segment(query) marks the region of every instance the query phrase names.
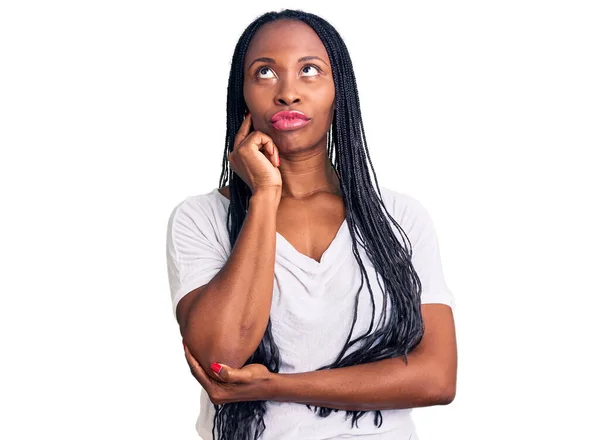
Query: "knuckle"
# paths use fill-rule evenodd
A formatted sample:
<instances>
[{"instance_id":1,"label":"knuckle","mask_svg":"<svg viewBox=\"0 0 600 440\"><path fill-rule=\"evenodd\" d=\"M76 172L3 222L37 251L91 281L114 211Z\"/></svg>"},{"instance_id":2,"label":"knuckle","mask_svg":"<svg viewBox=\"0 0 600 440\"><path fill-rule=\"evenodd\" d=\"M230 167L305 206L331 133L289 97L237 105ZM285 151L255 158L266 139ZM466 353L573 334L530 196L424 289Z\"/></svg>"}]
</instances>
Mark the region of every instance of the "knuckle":
<instances>
[{"instance_id":1,"label":"knuckle","mask_svg":"<svg viewBox=\"0 0 600 440\"><path fill-rule=\"evenodd\" d=\"M250 135L251 137L251 139L255 140L259 138L262 139L264 140L262 141L270 141L271 139L270 137L263 132L259 131L255 131Z\"/></svg>"},{"instance_id":2,"label":"knuckle","mask_svg":"<svg viewBox=\"0 0 600 440\"><path fill-rule=\"evenodd\" d=\"M245 158L250 151L251 149L248 144L243 144L238 150L238 155L243 158L244 156Z\"/></svg>"},{"instance_id":3,"label":"knuckle","mask_svg":"<svg viewBox=\"0 0 600 440\"><path fill-rule=\"evenodd\" d=\"M213 392L209 393L209 398L212 403L218 405L223 403L222 399L216 392Z\"/></svg>"}]
</instances>

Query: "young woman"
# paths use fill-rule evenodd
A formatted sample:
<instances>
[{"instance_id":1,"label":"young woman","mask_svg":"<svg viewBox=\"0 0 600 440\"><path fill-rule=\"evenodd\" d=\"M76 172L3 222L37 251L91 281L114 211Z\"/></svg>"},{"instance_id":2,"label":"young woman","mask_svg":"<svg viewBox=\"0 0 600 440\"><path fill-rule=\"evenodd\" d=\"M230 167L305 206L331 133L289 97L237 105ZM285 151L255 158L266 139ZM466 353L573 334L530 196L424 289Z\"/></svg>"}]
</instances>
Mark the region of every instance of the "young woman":
<instances>
[{"instance_id":1,"label":"young woman","mask_svg":"<svg viewBox=\"0 0 600 440\"><path fill-rule=\"evenodd\" d=\"M457 355L453 317L454 297L444 282L435 230L426 209L414 197L379 187L368 153L353 68L348 51L338 32L322 18L302 11L287 10L265 14L248 26L238 41L233 57L227 96L227 131L220 186L209 193L186 198L174 208L169 220L167 246L168 270L174 311L181 330L186 358L193 374L202 386L201 412L196 427L202 439L237 440L332 439L353 438L390 440L417 439L410 408L451 403L455 394ZM367 160L376 179L373 185Z\"/></svg>"}]
</instances>

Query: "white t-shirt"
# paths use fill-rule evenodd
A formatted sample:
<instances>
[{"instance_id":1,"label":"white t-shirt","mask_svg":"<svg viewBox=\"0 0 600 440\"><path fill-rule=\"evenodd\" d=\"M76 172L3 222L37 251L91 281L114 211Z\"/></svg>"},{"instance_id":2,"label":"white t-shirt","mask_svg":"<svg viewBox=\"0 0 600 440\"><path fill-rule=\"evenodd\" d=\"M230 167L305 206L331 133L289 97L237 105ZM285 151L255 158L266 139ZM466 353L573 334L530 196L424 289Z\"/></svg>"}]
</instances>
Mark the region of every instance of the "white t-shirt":
<instances>
[{"instance_id":1,"label":"white t-shirt","mask_svg":"<svg viewBox=\"0 0 600 440\"><path fill-rule=\"evenodd\" d=\"M272 304L270 314L273 336L281 355L281 373L296 373L313 371L334 361L344 345L352 324L356 294L361 283L360 269L352 251L352 241L348 226L345 220L319 262L299 252L280 234L276 232L276 255ZM231 251L226 222L229 200L215 188L210 193L188 197L174 208L168 223L167 246L168 275L174 314L180 299L192 290L209 282L224 265ZM365 440L418 440L411 416L412 409L382 410L383 423L379 428L374 424L373 411L358 419L358 427L351 427L351 418L344 420L346 412L342 409L322 419L304 404L268 401L264 420L266 428L260 440L335 440L358 437ZM422 284L422 303L443 303L455 308L453 295L446 285L442 270L437 238L431 218L422 204L413 197L381 187L382 198L387 209L409 237L413 248L412 262ZM199 416L196 423L196 430L203 440L212 440L214 409L205 390L201 388ZM368 330L373 310L366 279L360 293L357 320L352 338L363 334ZM382 311L383 299L375 271L362 247L357 247L368 275L375 301L375 326ZM392 225L393 233L403 242L396 228ZM357 350L361 344L355 344L347 353Z\"/></svg>"}]
</instances>

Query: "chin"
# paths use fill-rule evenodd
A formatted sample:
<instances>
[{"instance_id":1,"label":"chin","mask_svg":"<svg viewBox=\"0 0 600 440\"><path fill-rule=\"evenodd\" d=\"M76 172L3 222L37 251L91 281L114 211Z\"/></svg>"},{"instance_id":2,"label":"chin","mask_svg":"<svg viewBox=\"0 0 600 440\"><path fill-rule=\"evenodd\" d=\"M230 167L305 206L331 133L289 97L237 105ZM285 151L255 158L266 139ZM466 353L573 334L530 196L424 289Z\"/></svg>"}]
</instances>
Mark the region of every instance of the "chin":
<instances>
[{"instance_id":1,"label":"chin","mask_svg":"<svg viewBox=\"0 0 600 440\"><path fill-rule=\"evenodd\" d=\"M283 152L293 152L308 151L315 147L324 136L326 136L326 131L321 135L316 134L314 130L304 130L313 124L308 124L308 126L296 130L288 131L283 131L277 130L270 126L268 127L268 131L264 131L267 135L271 137L279 150Z\"/></svg>"},{"instance_id":2,"label":"chin","mask_svg":"<svg viewBox=\"0 0 600 440\"><path fill-rule=\"evenodd\" d=\"M309 148L306 143L301 141L287 140L280 140L274 139L275 144L279 150L284 153L296 152L305 150Z\"/></svg>"},{"instance_id":3,"label":"chin","mask_svg":"<svg viewBox=\"0 0 600 440\"><path fill-rule=\"evenodd\" d=\"M301 133L301 130L293 131L281 131L272 129L271 133L268 133L275 143L278 148L292 147L296 147L299 145L304 145L308 143L307 140L311 136L307 136L305 133Z\"/></svg>"}]
</instances>

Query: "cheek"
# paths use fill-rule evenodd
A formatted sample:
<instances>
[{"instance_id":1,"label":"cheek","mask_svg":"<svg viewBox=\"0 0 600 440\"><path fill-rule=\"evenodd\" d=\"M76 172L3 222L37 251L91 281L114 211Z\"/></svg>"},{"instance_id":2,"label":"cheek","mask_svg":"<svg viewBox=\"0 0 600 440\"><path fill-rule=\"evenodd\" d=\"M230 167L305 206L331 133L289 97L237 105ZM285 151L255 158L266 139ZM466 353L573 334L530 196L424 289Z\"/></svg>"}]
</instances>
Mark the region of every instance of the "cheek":
<instances>
[{"instance_id":1,"label":"cheek","mask_svg":"<svg viewBox=\"0 0 600 440\"><path fill-rule=\"evenodd\" d=\"M318 93L319 99L319 107L322 115L328 118L330 118L333 113L334 108L335 94L335 90L332 84L327 84L320 88Z\"/></svg>"},{"instance_id":2,"label":"cheek","mask_svg":"<svg viewBox=\"0 0 600 440\"><path fill-rule=\"evenodd\" d=\"M263 104L264 106L265 99L265 95L264 91L257 87L251 84L244 85L243 94L246 105L251 111L260 113L260 109Z\"/></svg>"},{"instance_id":3,"label":"cheek","mask_svg":"<svg viewBox=\"0 0 600 440\"><path fill-rule=\"evenodd\" d=\"M254 107L255 101L256 99L253 92L249 90L244 87L244 90L243 95L246 106L248 108L252 110Z\"/></svg>"}]
</instances>

